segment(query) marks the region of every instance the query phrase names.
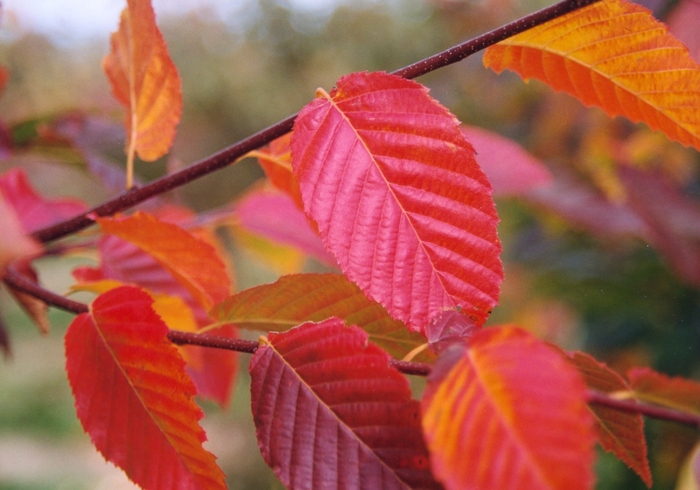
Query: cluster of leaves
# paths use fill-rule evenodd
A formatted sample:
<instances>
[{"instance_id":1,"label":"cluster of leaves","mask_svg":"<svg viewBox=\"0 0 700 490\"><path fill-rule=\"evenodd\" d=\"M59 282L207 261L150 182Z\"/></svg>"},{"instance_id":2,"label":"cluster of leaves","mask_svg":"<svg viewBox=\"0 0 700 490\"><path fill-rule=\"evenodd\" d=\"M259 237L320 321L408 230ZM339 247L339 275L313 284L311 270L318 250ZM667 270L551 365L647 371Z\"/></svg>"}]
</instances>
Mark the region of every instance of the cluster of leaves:
<instances>
[{"instance_id":1,"label":"cluster of leaves","mask_svg":"<svg viewBox=\"0 0 700 490\"><path fill-rule=\"evenodd\" d=\"M289 488L592 488L595 441L623 461L651 487L642 413L674 415L696 423L700 408L700 384L637 367L623 377L583 352L565 352L512 324L482 328L498 302L503 274L493 193L523 195L545 202L554 178L546 168L513 143L486 131L463 126L418 83L386 73L354 73L341 78L329 93L323 91L295 117L293 131L250 153L264 169L269 183L251 190L235 206L198 216L185 208L164 204L123 216L108 204L90 211L79 200L48 201L35 193L20 169L0 176L0 211L4 230L0 261L13 294L45 331L47 301L79 313L65 334L66 367L79 419L97 449L142 488L225 488L224 475L206 448L195 394L227 406L237 371L237 350L253 353L250 365L252 410L262 457ZM700 149L700 65L649 11L622 0L604 0L504 40L487 49L483 63L497 71L508 69L542 81L608 113L643 122L674 140ZM179 79L148 0L129 0L104 63L115 97L126 107L128 184L131 188L134 158L157 160L170 149L182 107ZM232 294L230 268L213 228L220 225L294 247L340 273L285 275L275 282ZM69 249L96 250L100 265L74 269L74 291L91 291L99 296L88 306L42 294L30 261L45 253L64 253ZM98 227L98 234L50 250L37 241L74 217ZM639 205L617 209L645 223L640 233L663 251L672 246L649 208ZM668 251L692 283L700 276L693 230L679 232L688 239L683 252ZM79 136L66 121L57 121L42 133L84 152ZM429 374L421 401L413 400L408 380L401 371ZM256 342L236 341L240 328L266 333ZM230 350L201 347L209 341L234 347ZM0 69L0 90L8 74Z\"/></svg>"}]
</instances>

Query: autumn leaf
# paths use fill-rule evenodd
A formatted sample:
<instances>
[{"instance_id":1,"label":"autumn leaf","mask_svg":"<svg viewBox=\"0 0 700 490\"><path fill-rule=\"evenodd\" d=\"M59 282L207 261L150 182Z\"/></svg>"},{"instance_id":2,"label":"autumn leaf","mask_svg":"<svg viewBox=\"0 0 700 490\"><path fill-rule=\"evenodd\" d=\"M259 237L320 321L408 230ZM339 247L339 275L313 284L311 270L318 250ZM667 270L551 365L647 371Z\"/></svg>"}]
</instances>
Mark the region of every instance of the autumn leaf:
<instances>
[{"instance_id":1,"label":"autumn leaf","mask_svg":"<svg viewBox=\"0 0 700 490\"><path fill-rule=\"evenodd\" d=\"M95 446L107 460L124 470L131 480L146 489L185 488L225 489L224 476L216 464L214 456L202 447L205 435L198 422L204 414L193 401L195 388L184 369L184 363L177 350L167 339L168 328L153 310L151 296L137 288L126 285L101 295L91 305L90 312L79 315L71 324L65 337L66 369L75 400L78 418Z\"/></svg>"},{"instance_id":2,"label":"autumn leaf","mask_svg":"<svg viewBox=\"0 0 700 490\"><path fill-rule=\"evenodd\" d=\"M700 149L700 115L696 109L700 104L700 66L690 55L686 47L669 33L665 25L654 19L652 13L645 8L623 0L606 0L581 9L507 39L487 49L484 56L484 64L499 73L505 69L513 70L525 79L535 78L560 91L564 91L576 97L586 105L600 107L610 116L622 115L635 122L644 122L652 128L663 132L671 139Z\"/></svg>"},{"instance_id":3,"label":"autumn leaf","mask_svg":"<svg viewBox=\"0 0 700 490\"><path fill-rule=\"evenodd\" d=\"M230 322L241 328L264 331L285 331L307 321L319 322L332 317L340 318L348 324L356 325L369 334L370 340L387 351L395 358L401 358L426 341L422 335L408 331L403 323L392 319L381 305L368 299L357 286L349 281L345 276L337 274L296 274L282 277L274 283L258 286L238 293L228 298L212 310L212 315L220 322ZM427 361L432 360L432 356L426 353L416 360Z\"/></svg>"},{"instance_id":4,"label":"autumn leaf","mask_svg":"<svg viewBox=\"0 0 700 490\"><path fill-rule=\"evenodd\" d=\"M2 229L3 237L0 243L0 273L3 273L8 264L21 257L25 257L40 253L42 246L26 234L19 219L12 206L7 203L3 195L0 192L0 222L2 222Z\"/></svg>"},{"instance_id":5,"label":"autumn leaf","mask_svg":"<svg viewBox=\"0 0 700 490\"><path fill-rule=\"evenodd\" d=\"M600 405L593 404L588 406L595 418L598 429L598 439L602 447L607 451L611 452L636 472L650 489L652 484L652 477L647 456L647 448L644 430L644 420L640 413L625 412ZM563 353L565 357L583 376L586 383L590 388L604 393L629 392L630 386L621 376L604 364L599 362L589 355L582 352Z\"/></svg>"},{"instance_id":6,"label":"autumn leaf","mask_svg":"<svg viewBox=\"0 0 700 490\"><path fill-rule=\"evenodd\" d=\"M367 334L356 327L346 327L341 319L330 319L320 323L305 323L287 332L270 335L253 356L250 364L252 409L259 444L263 457L289 489L338 487L390 489L419 488L438 488L430 472L427 453L420 429L419 403L411 399L411 392L407 379L388 364L389 356L375 345L368 343Z\"/></svg>"},{"instance_id":7,"label":"autumn leaf","mask_svg":"<svg viewBox=\"0 0 700 490\"><path fill-rule=\"evenodd\" d=\"M0 195L4 198L6 203L12 207L25 233L29 234L41 228L72 217L83 212L87 209L87 205L78 199L67 198L55 199L47 199L37 193L30 183L26 173L23 169L13 168L0 176Z\"/></svg>"},{"instance_id":8,"label":"autumn leaf","mask_svg":"<svg viewBox=\"0 0 700 490\"><path fill-rule=\"evenodd\" d=\"M291 141L291 133L287 133L271 142L268 146L258 151L250 153L257 157L258 161L270 182L278 189L284 192L290 196L299 209L303 209L303 204L300 191L299 184L292 170L291 149L290 145Z\"/></svg>"},{"instance_id":9,"label":"autumn leaf","mask_svg":"<svg viewBox=\"0 0 700 490\"><path fill-rule=\"evenodd\" d=\"M266 238L278 243L291 246L331 267L337 267L335 259L325 248L318 234L311 225L301 209L297 207L291 197L282 193L260 189L247 194L236 203L235 210L238 225L248 231Z\"/></svg>"},{"instance_id":10,"label":"autumn leaf","mask_svg":"<svg viewBox=\"0 0 700 490\"><path fill-rule=\"evenodd\" d=\"M474 159L474 151L459 130L456 118L427 94L427 89L414 82L382 73L356 73L341 78L333 91L316 99L302 110L296 120L292 137L292 164L300 183L305 210L317 223L326 248L335 254L342 271L372 299L381 303L394 318L404 321L411 330L421 331L428 322L446 308L460 307L479 324L483 323L497 302L503 275L496 226L498 220L487 179Z\"/></svg>"},{"instance_id":11,"label":"autumn leaf","mask_svg":"<svg viewBox=\"0 0 700 490\"><path fill-rule=\"evenodd\" d=\"M477 488L490 489L591 489L593 485L592 465L594 460L593 444L595 440L591 416L585 402L586 387L578 373L556 352L521 329L510 327L493 327L475 332L468 343L469 347L453 346L439 359L428 379L428 385L422 401L423 427L429 450L434 474L449 489Z\"/></svg>"},{"instance_id":12,"label":"autumn leaf","mask_svg":"<svg viewBox=\"0 0 700 490\"><path fill-rule=\"evenodd\" d=\"M150 255L164 268L207 310L228 296L230 283L225 266L213 246L174 224L161 221L148 213L138 212L128 217L102 218L96 219L103 232L118 237L131 243Z\"/></svg>"},{"instance_id":13,"label":"autumn leaf","mask_svg":"<svg viewBox=\"0 0 700 490\"><path fill-rule=\"evenodd\" d=\"M479 165L486 175L493 189L494 197L508 197L521 195L535 188L544 186L552 182L552 176L546 166L514 141L499 135L499 134L476 127L462 124L459 129L476 151L476 159Z\"/></svg>"},{"instance_id":14,"label":"autumn leaf","mask_svg":"<svg viewBox=\"0 0 700 490\"><path fill-rule=\"evenodd\" d=\"M100 256L100 264L97 268L82 266L72 272L80 284L79 288L86 288L100 281L109 280L138 285L153 293L181 298L195 317L199 329L211 323L207 310L191 292L196 286L186 287L184 279L174 273L159 260L173 260L182 268L187 265L177 257L191 253L200 253L204 250L208 250L200 259L204 268L200 272L206 273L207 269L214 271L204 284L200 282L201 287L207 287L207 295L218 299L228 295L230 281L222 264L218 266L215 256L209 255L212 251L211 246L173 224L160 222L153 226L152 217L145 220L146 226L137 231L137 236L127 239L138 241L140 247L114 235L105 235L98 240L97 249ZM188 360L198 360L188 365L187 369L196 385L200 396L217 401L222 407L226 407L230 400L237 369L237 356L235 352L191 346L187 346ZM236 338L235 330L229 326L215 331L219 335ZM128 224L118 223L119 233L126 238L131 232ZM175 236L174 242L162 244L166 248L158 248L159 239ZM144 224L143 217L132 216L131 225ZM168 326L180 330L183 325L176 323ZM185 248L178 250L178 245L183 247L196 246L189 251ZM209 285L208 280L214 281ZM151 254L154 247L156 251Z\"/></svg>"},{"instance_id":15,"label":"autumn leaf","mask_svg":"<svg viewBox=\"0 0 700 490\"><path fill-rule=\"evenodd\" d=\"M9 70L5 67L4 66L0 66L0 97L2 96L10 76Z\"/></svg>"},{"instance_id":16,"label":"autumn leaf","mask_svg":"<svg viewBox=\"0 0 700 490\"><path fill-rule=\"evenodd\" d=\"M664 406L684 412L700 414L700 383L682 377L672 377L656 372L649 368L633 368L627 374L634 397L640 400Z\"/></svg>"},{"instance_id":17,"label":"autumn leaf","mask_svg":"<svg viewBox=\"0 0 700 490\"><path fill-rule=\"evenodd\" d=\"M153 161L166 154L171 147L182 112L182 98L180 78L167 50L167 46L156 24L154 12L150 0L127 0L127 7L122 12L118 31L112 34L110 39L111 51L103 60L103 66L111 85L113 95L127 110L126 118L128 175L133 175L133 158L135 153L144 161Z\"/></svg>"}]
</instances>

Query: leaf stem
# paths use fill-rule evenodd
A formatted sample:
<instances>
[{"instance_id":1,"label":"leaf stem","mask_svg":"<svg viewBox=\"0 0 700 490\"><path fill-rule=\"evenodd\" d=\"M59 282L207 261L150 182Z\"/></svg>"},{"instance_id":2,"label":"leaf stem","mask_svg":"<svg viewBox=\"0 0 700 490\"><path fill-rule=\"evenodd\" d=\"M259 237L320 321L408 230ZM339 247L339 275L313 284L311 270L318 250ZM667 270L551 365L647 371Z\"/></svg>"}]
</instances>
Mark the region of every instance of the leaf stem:
<instances>
[{"instance_id":1,"label":"leaf stem","mask_svg":"<svg viewBox=\"0 0 700 490\"><path fill-rule=\"evenodd\" d=\"M296 118L295 114L175 173L164 176L140 187L134 187L78 216L36 231L31 235L39 241L46 243L72 234L93 224L94 220L91 216L107 216L132 207L150 198L186 184L196 179L225 167L252 151L291 131ZM510 23L413 64L393 72L391 74L411 79L457 62L502 40L600 0L564 0L558 3Z\"/></svg>"}]
</instances>

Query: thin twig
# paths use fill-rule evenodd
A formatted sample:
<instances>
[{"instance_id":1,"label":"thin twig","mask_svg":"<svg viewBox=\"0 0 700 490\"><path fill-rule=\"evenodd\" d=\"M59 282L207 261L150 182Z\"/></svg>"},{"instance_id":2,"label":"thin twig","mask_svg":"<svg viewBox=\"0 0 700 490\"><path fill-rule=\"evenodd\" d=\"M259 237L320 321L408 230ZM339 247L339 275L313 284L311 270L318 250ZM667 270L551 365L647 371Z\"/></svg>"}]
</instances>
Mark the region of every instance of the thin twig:
<instances>
[{"instance_id":1,"label":"thin twig","mask_svg":"<svg viewBox=\"0 0 700 490\"><path fill-rule=\"evenodd\" d=\"M95 216L108 216L132 207L150 198L186 184L196 179L225 167L252 151L291 131L297 115L295 114L273 125L179 171L165 176L139 187L134 187L80 215L34 232L32 236L39 241L44 243L61 238L81 230L93 224ZM565 0L539 11L413 64L393 72L393 74L407 78L414 78L457 62L500 41L531 28L588 5L595 3L601 0Z\"/></svg>"}]
</instances>

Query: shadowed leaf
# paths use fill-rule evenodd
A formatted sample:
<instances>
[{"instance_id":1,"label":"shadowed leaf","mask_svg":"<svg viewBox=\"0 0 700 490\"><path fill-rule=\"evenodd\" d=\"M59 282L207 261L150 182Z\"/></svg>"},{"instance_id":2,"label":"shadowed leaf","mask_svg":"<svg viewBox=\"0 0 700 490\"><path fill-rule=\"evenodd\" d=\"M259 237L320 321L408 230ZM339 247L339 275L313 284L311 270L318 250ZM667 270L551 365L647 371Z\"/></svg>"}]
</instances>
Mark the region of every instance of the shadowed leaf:
<instances>
[{"instance_id":1,"label":"shadowed leaf","mask_svg":"<svg viewBox=\"0 0 700 490\"><path fill-rule=\"evenodd\" d=\"M296 120L292 137L293 168L299 180L305 210L317 223L326 248L334 253L343 272L371 298L385 306L392 317L404 321L411 330L419 331L444 308L460 307L480 325L484 322L497 301L502 280L501 249L496 233L497 217L488 181L474 159L474 151L459 130L456 118L427 94L427 90L417 83L382 73L356 73L341 78L333 91L318 98L304 108Z\"/></svg>"},{"instance_id":2,"label":"shadowed leaf","mask_svg":"<svg viewBox=\"0 0 700 490\"><path fill-rule=\"evenodd\" d=\"M661 131L674 140L700 149L700 113L696 110L700 103L700 66L690 55L686 47L668 32L666 26L655 19L650 11L633 3L621 0L606 0L581 9L540 26L526 31L488 48L484 56L484 64L499 73L505 69L512 69L525 79L536 78L558 91L564 91L576 97L586 105L600 107L611 116L622 115L635 122L644 122L653 129Z\"/></svg>"},{"instance_id":3,"label":"shadowed leaf","mask_svg":"<svg viewBox=\"0 0 700 490\"><path fill-rule=\"evenodd\" d=\"M592 403L589 407L596 419L600 444L607 451L611 452L636 472L649 488L652 484L652 477L647 456L647 448L644 430L644 421L641 414L620 411ZM591 388L604 393L610 393L630 390L630 386L621 376L604 364L597 361L589 355L581 352L565 353L566 358L582 374L587 385Z\"/></svg>"},{"instance_id":4,"label":"shadowed leaf","mask_svg":"<svg viewBox=\"0 0 700 490\"><path fill-rule=\"evenodd\" d=\"M345 276L336 274L299 274L284 276L274 283L255 287L241 292L228 298L212 310L212 316L222 322L230 322L241 328L265 331L285 331L306 321L320 321L333 317L342 318L346 323L358 326L368 333L371 340L387 351L396 358L400 358L426 341L422 335L409 332L403 323L392 319L381 305L368 299L357 286L348 281ZM416 360L430 361L433 357L426 353Z\"/></svg>"},{"instance_id":5,"label":"shadowed leaf","mask_svg":"<svg viewBox=\"0 0 700 490\"><path fill-rule=\"evenodd\" d=\"M654 371L649 368L633 368L627 374L632 389L635 397L640 400L657 404L685 412L700 414L700 383L685 378L668 376Z\"/></svg>"},{"instance_id":6,"label":"shadowed leaf","mask_svg":"<svg viewBox=\"0 0 700 490\"><path fill-rule=\"evenodd\" d=\"M153 310L150 296L138 288L123 286L101 295L91 305L90 313L81 314L73 321L65 337L66 369L75 400L78 417L96 447L106 459L124 470L131 480L147 489L186 488L225 489L224 476L216 464L214 456L201 446L206 436L198 423L203 414L194 402L195 387L185 372L184 363L177 350L167 339L168 328Z\"/></svg>"},{"instance_id":7,"label":"shadowed leaf","mask_svg":"<svg viewBox=\"0 0 700 490\"><path fill-rule=\"evenodd\" d=\"M278 138L256 153L260 165L263 169L267 177L276 188L284 192L290 196L299 209L303 209L303 205L298 182L292 170L291 150L290 146L291 138L291 132Z\"/></svg>"},{"instance_id":8,"label":"shadowed leaf","mask_svg":"<svg viewBox=\"0 0 700 490\"><path fill-rule=\"evenodd\" d=\"M475 332L468 343L470 348L458 345L448 350L438 361L428 380L428 385L422 401L423 427L430 452L434 475L450 489L474 488L485 489L591 489L593 485L592 465L594 460L593 444L595 439L591 416L585 402L586 387L579 375L561 356L525 331L510 327L493 327Z\"/></svg>"},{"instance_id":9,"label":"shadowed leaf","mask_svg":"<svg viewBox=\"0 0 700 490\"><path fill-rule=\"evenodd\" d=\"M340 319L329 319L319 324L306 323L284 333L269 335L269 343L262 344L250 362L252 408L259 445L265 460L288 488L368 488L378 489L437 488L429 470L428 459L420 428L419 403L411 399L411 393L407 379L388 364L389 356L376 346L367 342L367 334L356 327L346 327Z\"/></svg>"}]
</instances>

